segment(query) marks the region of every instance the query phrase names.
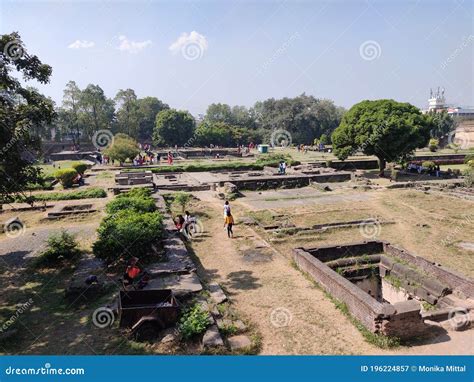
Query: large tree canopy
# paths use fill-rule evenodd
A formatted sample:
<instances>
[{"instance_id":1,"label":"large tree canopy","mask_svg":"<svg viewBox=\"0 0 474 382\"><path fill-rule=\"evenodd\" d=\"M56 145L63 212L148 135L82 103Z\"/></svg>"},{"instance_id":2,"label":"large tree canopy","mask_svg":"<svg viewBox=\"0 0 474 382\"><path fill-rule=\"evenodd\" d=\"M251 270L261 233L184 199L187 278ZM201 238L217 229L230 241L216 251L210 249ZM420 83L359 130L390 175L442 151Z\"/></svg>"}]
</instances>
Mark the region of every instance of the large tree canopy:
<instances>
[{"instance_id":1,"label":"large tree canopy","mask_svg":"<svg viewBox=\"0 0 474 382\"><path fill-rule=\"evenodd\" d=\"M42 63L38 57L28 53L18 33L0 35L0 153L0 197L4 200L9 200L13 195L22 191L28 183L34 183L38 181L39 169L32 164L36 151L39 147L38 142L33 132L41 129L43 125L51 123L54 113L53 103L33 88L24 86L14 74L22 74L25 81L36 80L43 84L48 83L53 69L48 65Z\"/></svg>"},{"instance_id":2,"label":"large tree canopy","mask_svg":"<svg viewBox=\"0 0 474 382\"><path fill-rule=\"evenodd\" d=\"M339 125L344 109L335 106L332 101L324 99L319 99L303 94L294 98L285 98L277 100L272 98L265 101L256 103L254 109L254 113L257 118L258 126L262 129L267 141L274 130L287 130L291 135L291 139L293 143L312 144L315 138L319 138L323 134L331 134L335 128Z\"/></svg>"},{"instance_id":3,"label":"large tree canopy","mask_svg":"<svg viewBox=\"0 0 474 382\"><path fill-rule=\"evenodd\" d=\"M343 115L342 122L332 135L332 141L335 155L342 160L359 150L368 155L374 155L379 159L381 176L385 167L386 162L396 161L411 154L417 148L422 148L426 146L430 138L430 130L434 127L431 117L422 114L419 109L408 103L400 103L393 100L384 100L363 101L355 105Z\"/></svg>"},{"instance_id":4,"label":"large tree canopy","mask_svg":"<svg viewBox=\"0 0 474 382\"><path fill-rule=\"evenodd\" d=\"M138 100L139 126L138 138L143 140L150 141L152 138L154 128L157 114L163 110L169 109L169 106L161 101L155 97L146 97Z\"/></svg>"},{"instance_id":5,"label":"large tree canopy","mask_svg":"<svg viewBox=\"0 0 474 382\"><path fill-rule=\"evenodd\" d=\"M175 145L182 146L186 144L189 145L194 134L195 126L195 120L188 112L182 111L178 111L174 109L170 109L168 110L164 110L159 113L156 118L156 124L153 137L156 144L164 146L165 145L173 146Z\"/></svg>"}]
</instances>

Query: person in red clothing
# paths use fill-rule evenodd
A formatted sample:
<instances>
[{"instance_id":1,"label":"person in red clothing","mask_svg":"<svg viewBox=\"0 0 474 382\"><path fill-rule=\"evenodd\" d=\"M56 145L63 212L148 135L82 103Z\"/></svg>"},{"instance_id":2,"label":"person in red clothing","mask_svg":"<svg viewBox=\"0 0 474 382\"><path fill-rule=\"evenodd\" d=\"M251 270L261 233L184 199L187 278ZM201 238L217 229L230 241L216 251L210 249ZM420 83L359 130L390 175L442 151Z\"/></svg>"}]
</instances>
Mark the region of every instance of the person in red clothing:
<instances>
[{"instance_id":1,"label":"person in red clothing","mask_svg":"<svg viewBox=\"0 0 474 382\"><path fill-rule=\"evenodd\" d=\"M172 151L169 151L167 157L168 164L171 165L173 164L173 156L171 152Z\"/></svg>"},{"instance_id":2,"label":"person in red clothing","mask_svg":"<svg viewBox=\"0 0 474 382\"><path fill-rule=\"evenodd\" d=\"M132 257L127 267L123 277L123 281L124 287L129 286L136 286L136 288L141 289L146 286L149 280L149 276L146 271L142 271L137 264L139 259L136 257Z\"/></svg>"}]
</instances>

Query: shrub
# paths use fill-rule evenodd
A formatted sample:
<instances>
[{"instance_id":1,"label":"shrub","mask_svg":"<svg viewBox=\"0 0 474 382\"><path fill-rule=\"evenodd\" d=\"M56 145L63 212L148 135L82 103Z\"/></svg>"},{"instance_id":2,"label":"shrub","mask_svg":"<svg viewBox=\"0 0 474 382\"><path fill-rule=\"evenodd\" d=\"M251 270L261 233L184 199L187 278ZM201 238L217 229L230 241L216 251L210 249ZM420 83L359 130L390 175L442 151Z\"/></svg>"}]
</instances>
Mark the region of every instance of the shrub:
<instances>
[{"instance_id":1,"label":"shrub","mask_svg":"<svg viewBox=\"0 0 474 382\"><path fill-rule=\"evenodd\" d=\"M150 198L145 199L136 197L120 197L122 198L117 198L108 203L106 207L106 212L110 214L114 214L121 210L128 209L132 210L136 212L155 212L156 208L154 200Z\"/></svg>"},{"instance_id":2,"label":"shrub","mask_svg":"<svg viewBox=\"0 0 474 382\"><path fill-rule=\"evenodd\" d=\"M174 203L175 203L180 206L183 212L185 212L187 206L191 200L191 195L188 193L183 192L179 192L175 194L174 199Z\"/></svg>"},{"instance_id":3,"label":"shrub","mask_svg":"<svg viewBox=\"0 0 474 382\"><path fill-rule=\"evenodd\" d=\"M394 168L392 168L391 171L391 178L393 181L397 181L399 176L399 171Z\"/></svg>"},{"instance_id":4,"label":"shrub","mask_svg":"<svg viewBox=\"0 0 474 382\"><path fill-rule=\"evenodd\" d=\"M158 212L147 212L143 213L137 212L131 209L125 209L118 212L103 219L98 229L98 239L93 245L93 251L96 256L110 263L121 257L124 253L129 257L135 256L142 257L150 252L151 246L163 237L163 220L162 215Z\"/></svg>"},{"instance_id":5,"label":"shrub","mask_svg":"<svg viewBox=\"0 0 474 382\"><path fill-rule=\"evenodd\" d=\"M118 195L117 198L150 198L151 196L151 191L150 189L142 188L134 188L129 191Z\"/></svg>"},{"instance_id":6,"label":"shrub","mask_svg":"<svg viewBox=\"0 0 474 382\"><path fill-rule=\"evenodd\" d=\"M209 324L209 317L208 313L204 311L199 304L196 304L190 308L186 311L184 313L180 320L179 329L182 335L185 340L189 339L204 332Z\"/></svg>"},{"instance_id":7,"label":"shrub","mask_svg":"<svg viewBox=\"0 0 474 382\"><path fill-rule=\"evenodd\" d=\"M422 167L426 169L429 172L434 171L436 167L436 164L432 161L423 161L422 163Z\"/></svg>"},{"instance_id":8,"label":"shrub","mask_svg":"<svg viewBox=\"0 0 474 382\"><path fill-rule=\"evenodd\" d=\"M61 232L50 236L47 241L47 248L39 256L35 261L34 266L44 266L54 264L60 261L74 259L81 252L75 239L75 236L69 233L65 230L61 230Z\"/></svg>"},{"instance_id":9,"label":"shrub","mask_svg":"<svg viewBox=\"0 0 474 382\"><path fill-rule=\"evenodd\" d=\"M327 168L331 168L332 166L332 161L330 160L326 160L326 166Z\"/></svg>"},{"instance_id":10,"label":"shrub","mask_svg":"<svg viewBox=\"0 0 474 382\"><path fill-rule=\"evenodd\" d=\"M469 164L470 161L473 161L474 164L474 153L470 153L465 155L464 162L465 164Z\"/></svg>"},{"instance_id":11,"label":"shrub","mask_svg":"<svg viewBox=\"0 0 474 382\"><path fill-rule=\"evenodd\" d=\"M54 174L54 177L61 183L64 188L68 188L73 186L73 181L76 177L78 173L75 169L71 168L64 168L66 169L61 169L57 170Z\"/></svg>"},{"instance_id":12,"label":"shrub","mask_svg":"<svg viewBox=\"0 0 474 382\"><path fill-rule=\"evenodd\" d=\"M429 142L428 147L431 152L435 152L438 149L439 145L439 140L435 138L431 138Z\"/></svg>"},{"instance_id":13,"label":"shrub","mask_svg":"<svg viewBox=\"0 0 474 382\"><path fill-rule=\"evenodd\" d=\"M471 167L464 172L464 185L467 187L473 187L474 185L474 168Z\"/></svg>"},{"instance_id":14,"label":"shrub","mask_svg":"<svg viewBox=\"0 0 474 382\"><path fill-rule=\"evenodd\" d=\"M88 169L88 165L86 163L82 162L74 162L71 164L71 168L75 169L79 174L84 174L84 172Z\"/></svg>"}]
</instances>

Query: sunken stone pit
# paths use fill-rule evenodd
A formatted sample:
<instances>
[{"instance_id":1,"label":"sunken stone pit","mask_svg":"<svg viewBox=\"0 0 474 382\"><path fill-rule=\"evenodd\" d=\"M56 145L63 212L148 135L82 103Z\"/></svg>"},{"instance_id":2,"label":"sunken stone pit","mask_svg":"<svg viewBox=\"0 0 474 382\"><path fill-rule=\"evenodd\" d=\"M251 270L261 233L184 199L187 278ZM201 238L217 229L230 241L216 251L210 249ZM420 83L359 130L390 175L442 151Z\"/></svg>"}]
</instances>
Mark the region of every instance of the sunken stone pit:
<instances>
[{"instance_id":1,"label":"sunken stone pit","mask_svg":"<svg viewBox=\"0 0 474 382\"><path fill-rule=\"evenodd\" d=\"M353 317L360 321L366 328L373 332L405 339L426 334L435 326L452 319L453 312L462 312L468 319L470 310L474 308L474 281L446 269L421 257L413 255L384 241L368 241L352 244L305 249L301 248L294 249L294 259L299 269L308 274L335 298L344 303ZM465 319L464 326L469 326L470 321ZM455 331L461 329L454 326Z\"/></svg>"}]
</instances>

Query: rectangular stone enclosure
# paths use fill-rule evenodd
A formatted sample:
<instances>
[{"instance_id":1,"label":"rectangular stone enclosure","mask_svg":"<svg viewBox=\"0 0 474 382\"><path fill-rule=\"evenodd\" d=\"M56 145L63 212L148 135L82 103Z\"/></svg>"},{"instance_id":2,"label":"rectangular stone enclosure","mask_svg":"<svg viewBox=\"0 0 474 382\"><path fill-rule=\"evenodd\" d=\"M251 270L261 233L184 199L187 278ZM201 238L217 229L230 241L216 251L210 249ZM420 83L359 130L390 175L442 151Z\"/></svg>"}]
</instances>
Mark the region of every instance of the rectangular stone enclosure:
<instances>
[{"instance_id":1,"label":"rectangular stone enclosure","mask_svg":"<svg viewBox=\"0 0 474 382\"><path fill-rule=\"evenodd\" d=\"M350 314L362 323L366 328L375 333L398 337L404 339L425 334L434 323L447 320L452 310L459 306L470 306L469 302L474 296L474 281L444 268L440 264L433 263L384 241L367 241L351 244L310 248L297 248L293 250L295 262L298 268L309 275L331 295L346 305Z\"/></svg>"}]
</instances>

